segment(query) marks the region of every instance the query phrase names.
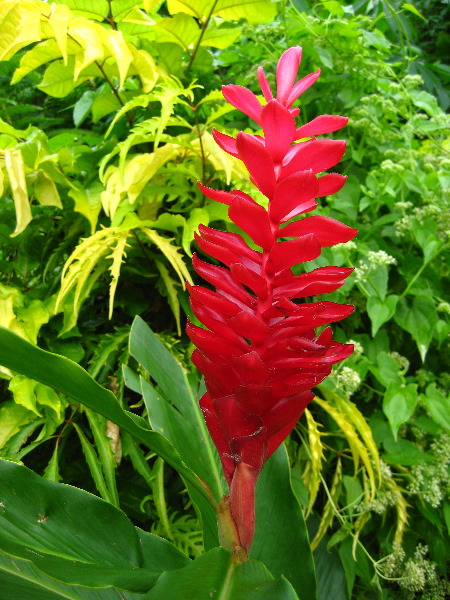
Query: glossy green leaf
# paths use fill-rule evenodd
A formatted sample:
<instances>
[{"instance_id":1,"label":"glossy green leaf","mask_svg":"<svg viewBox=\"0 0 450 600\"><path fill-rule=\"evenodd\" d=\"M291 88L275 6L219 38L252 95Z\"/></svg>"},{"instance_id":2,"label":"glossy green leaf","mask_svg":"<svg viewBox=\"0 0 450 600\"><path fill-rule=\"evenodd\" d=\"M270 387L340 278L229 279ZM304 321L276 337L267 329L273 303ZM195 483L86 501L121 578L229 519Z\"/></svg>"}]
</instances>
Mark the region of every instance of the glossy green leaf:
<instances>
[{"instance_id":1,"label":"glossy green leaf","mask_svg":"<svg viewBox=\"0 0 450 600\"><path fill-rule=\"evenodd\" d=\"M84 369L67 358L44 351L16 335L4 327L0 327L0 364L56 389L66 395L98 412L129 432L137 439L158 454L184 477L199 492L199 496L212 502L209 491L200 480L181 460L178 453L170 442L160 434L149 430L144 420L121 408L115 396L95 382Z\"/></svg>"},{"instance_id":2,"label":"glossy green leaf","mask_svg":"<svg viewBox=\"0 0 450 600\"><path fill-rule=\"evenodd\" d=\"M375 336L381 326L392 318L395 312L398 299L398 295L389 295L383 301L377 296L369 296L367 303L367 310L372 326L372 336Z\"/></svg>"},{"instance_id":3,"label":"glossy green leaf","mask_svg":"<svg viewBox=\"0 0 450 600\"><path fill-rule=\"evenodd\" d=\"M188 566L175 572L169 572L162 574L154 588L144 596L142 600L179 600L184 599L211 600L299 600L292 587L284 578L275 580L263 564L253 560L243 563L233 563L229 553L222 548L215 548L197 559Z\"/></svg>"},{"instance_id":4,"label":"glossy green leaf","mask_svg":"<svg viewBox=\"0 0 450 600\"><path fill-rule=\"evenodd\" d=\"M199 475L208 483L218 499L223 495L222 477L217 454L209 435L197 400L189 384L186 373L181 365L140 317L136 317L133 323L130 335L130 354L144 367L159 386L165 399L172 403L188 423L187 427L199 441L198 452L200 461L204 461L205 468L200 467ZM159 411L165 411L165 416L158 412L157 400L150 394L149 385L144 386L148 393L147 400L150 417L159 420L155 424L161 429L167 430L174 427L167 436L179 452L185 450L185 435L183 431L183 418L177 416L177 411L170 404L163 408L160 400Z\"/></svg>"},{"instance_id":5,"label":"glossy green leaf","mask_svg":"<svg viewBox=\"0 0 450 600\"><path fill-rule=\"evenodd\" d=\"M450 399L448 395L446 395L437 389L436 384L429 384L426 389L426 393L419 396L426 407L433 420L441 426L450 431Z\"/></svg>"},{"instance_id":6,"label":"glossy green leaf","mask_svg":"<svg viewBox=\"0 0 450 600\"><path fill-rule=\"evenodd\" d=\"M29 560L43 572L65 583L99 587L115 586L130 590L143 592L151 588L161 572L181 568L190 562L183 554L165 540L136 529L123 513L115 507L84 491L74 487L45 480L27 468L16 463L0 460L0 475L2 482L0 493L0 549L10 555Z\"/></svg>"},{"instance_id":7,"label":"glossy green leaf","mask_svg":"<svg viewBox=\"0 0 450 600\"><path fill-rule=\"evenodd\" d=\"M438 319L434 302L431 296L424 294L419 294L413 297L412 303L404 297L398 304L395 316L395 320L399 326L406 330L415 340L423 362L425 361L426 355L433 336L433 331Z\"/></svg>"},{"instance_id":8,"label":"glossy green leaf","mask_svg":"<svg viewBox=\"0 0 450 600\"><path fill-rule=\"evenodd\" d=\"M288 579L301 599L310 600L316 600L316 579L313 559L309 543L307 528L297 499L292 489L289 464L286 448L283 444L271 457L264 466L257 485L256 496L256 528L254 540L250 553L250 557L263 562L275 577L283 576Z\"/></svg>"},{"instance_id":9,"label":"glossy green leaf","mask_svg":"<svg viewBox=\"0 0 450 600\"><path fill-rule=\"evenodd\" d=\"M389 421L395 439L397 439L398 428L403 424L407 422L414 412L418 399L417 388L417 384L411 383L411 384L399 386L395 385L388 387L383 398L383 411Z\"/></svg>"},{"instance_id":10,"label":"glossy green leaf","mask_svg":"<svg viewBox=\"0 0 450 600\"><path fill-rule=\"evenodd\" d=\"M121 590L119 595L118 590L110 588L96 589L68 585L57 581L38 570L31 562L13 557L0 552L0 600L103 600L140 600L143 595Z\"/></svg>"}]
</instances>

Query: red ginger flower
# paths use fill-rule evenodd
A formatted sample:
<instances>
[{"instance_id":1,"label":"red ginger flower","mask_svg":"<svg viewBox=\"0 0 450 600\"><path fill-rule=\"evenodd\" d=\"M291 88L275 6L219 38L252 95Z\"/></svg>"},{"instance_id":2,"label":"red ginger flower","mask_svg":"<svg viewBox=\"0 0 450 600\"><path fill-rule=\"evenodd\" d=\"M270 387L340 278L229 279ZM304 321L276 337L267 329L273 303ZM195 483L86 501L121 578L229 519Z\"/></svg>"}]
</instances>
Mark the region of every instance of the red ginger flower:
<instances>
[{"instance_id":1,"label":"red ginger flower","mask_svg":"<svg viewBox=\"0 0 450 600\"><path fill-rule=\"evenodd\" d=\"M314 394L310 391L330 373L333 365L350 355L354 347L334 341L329 326L317 335L314 328L348 317L354 307L325 301L296 303L292 300L331 292L339 288L353 269L327 266L294 276L291 266L318 258L322 248L351 240L358 231L328 217L312 216L292 220L317 207L316 198L338 192L347 178L338 174L316 175L338 164L345 151L345 141L316 139L295 143L299 139L335 131L345 126L348 118L324 114L299 128L294 122L300 110L290 106L319 76L320 70L294 83L301 59L301 47L292 47L280 57L276 72L277 94L275 99L261 66L258 70L258 78L266 103L263 107L251 90L235 85L223 86L223 94L230 103L261 125L265 137L239 132L236 139L214 131L215 141L227 152L243 161L254 184L269 200L268 211L242 191L225 192L198 185L207 197L229 205L229 217L261 250L253 250L241 235L200 226L196 241L201 250L221 262L225 267L207 264L194 255L193 264L196 272L214 287L215 291L199 286L189 286L193 313L207 329L188 323L187 332L196 347L191 359L204 376L207 390L200 403L209 431L218 450L230 492L229 500L240 543L248 552L254 535L254 495L257 479L264 463L289 434Z\"/></svg>"}]
</instances>

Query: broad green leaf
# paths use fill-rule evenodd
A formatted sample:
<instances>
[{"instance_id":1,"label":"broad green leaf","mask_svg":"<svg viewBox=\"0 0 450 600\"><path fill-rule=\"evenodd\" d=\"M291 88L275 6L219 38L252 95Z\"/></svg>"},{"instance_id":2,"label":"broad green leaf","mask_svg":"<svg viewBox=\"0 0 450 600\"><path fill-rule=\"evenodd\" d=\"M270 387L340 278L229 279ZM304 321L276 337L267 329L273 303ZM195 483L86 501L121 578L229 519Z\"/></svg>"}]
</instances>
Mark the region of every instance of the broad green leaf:
<instances>
[{"instance_id":1,"label":"broad green leaf","mask_svg":"<svg viewBox=\"0 0 450 600\"><path fill-rule=\"evenodd\" d=\"M200 29L195 20L186 14L182 12L173 17L168 17L159 22L155 27L155 31L156 41L160 43L170 42L179 45L186 50L192 49L200 36Z\"/></svg>"},{"instance_id":2,"label":"broad green leaf","mask_svg":"<svg viewBox=\"0 0 450 600\"><path fill-rule=\"evenodd\" d=\"M230 46L238 39L241 34L240 28L234 28L216 27L214 21L211 21L206 30L199 45L223 49Z\"/></svg>"},{"instance_id":3,"label":"broad green leaf","mask_svg":"<svg viewBox=\"0 0 450 600\"><path fill-rule=\"evenodd\" d=\"M34 46L32 49L27 51L21 58L19 66L14 73L11 83L14 84L21 80L26 75L43 65L51 62L61 57L61 50L56 40L52 39L47 39ZM77 49L77 45L73 40L69 40L69 44L68 48L71 54L75 53Z\"/></svg>"},{"instance_id":4,"label":"broad green leaf","mask_svg":"<svg viewBox=\"0 0 450 600\"><path fill-rule=\"evenodd\" d=\"M426 407L433 420L441 426L450 431L450 398L437 389L436 385L434 383L427 386L425 394L420 394L420 398Z\"/></svg>"},{"instance_id":5,"label":"broad green leaf","mask_svg":"<svg viewBox=\"0 0 450 600\"><path fill-rule=\"evenodd\" d=\"M316 600L316 582L314 566L306 525L297 499L292 489L290 478L290 468L286 449L283 444L269 459L263 469L258 482L256 492L256 527L255 536L250 553L250 557L263 562L275 577L283 576L287 578L301 599L310 600Z\"/></svg>"},{"instance_id":6,"label":"broad green leaf","mask_svg":"<svg viewBox=\"0 0 450 600\"><path fill-rule=\"evenodd\" d=\"M399 366L395 359L386 352L382 351L377 353L376 360L376 365L371 364L370 368L375 376L385 387L394 386L400 386L402 383L402 379L399 372Z\"/></svg>"},{"instance_id":7,"label":"broad green leaf","mask_svg":"<svg viewBox=\"0 0 450 600\"><path fill-rule=\"evenodd\" d=\"M12 237L16 236L24 230L32 219L31 209L29 203L25 175L25 169L22 155L20 150L4 150L4 160L14 201L16 216L16 227Z\"/></svg>"},{"instance_id":8,"label":"broad green leaf","mask_svg":"<svg viewBox=\"0 0 450 600\"><path fill-rule=\"evenodd\" d=\"M73 112L73 120L76 127L82 124L88 115L91 110L93 103L96 98L96 93L92 90L87 90L79 99L75 104Z\"/></svg>"},{"instance_id":9,"label":"broad green leaf","mask_svg":"<svg viewBox=\"0 0 450 600\"><path fill-rule=\"evenodd\" d=\"M76 86L80 84L88 78L88 76L80 76L75 82L75 58L70 56L66 66L62 60L56 60L50 63L45 72L41 83L37 86L40 90L53 97L62 98L66 96L75 89Z\"/></svg>"},{"instance_id":10,"label":"broad green leaf","mask_svg":"<svg viewBox=\"0 0 450 600\"><path fill-rule=\"evenodd\" d=\"M367 301L367 312L371 321L372 327L372 337L376 337L375 336L381 326L392 318L395 313L397 302L399 298L397 295L389 295L383 301L377 296L370 296Z\"/></svg>"},{"instance_id":11,"label":"broad green leaf","mask_svg":"<svg viewBox=\"0 0 450 600\"><path fill-rule=\"evenodd\" d=\"M418 90L410 90L409 94L415 106L424 110L431 117L438 117L441 113L436 97L432 95L427 92Z\"/></svg>"},{"instance_id":12,"label":"broad green leaf","mask_svg":"<svg viewBox=\"0 0 450 600\"><path fill-rule=\"evenodd\" d=\"M329 542L329 536L324 536L324 538L314 552L314 559L316 567L317 581L317 595L320 600L350 600L344 568L340 558L335 548L330 549ZM343 535L349 534L348 529Z\"/></svg>"},{"instance_id":13,"label":"broad green leaf","mask_svg":"<svg viewBox=\"0 0 450 600\"><path fill-rule=\"evenodd\" d=\"M383 398L383 411L389 421L395 439L397 439L398 429L404 423L406 423L413 414L418 401L417 384L411 383L403 386L391 385L386 391Z\"/></svg>"},{"instance_id":14,"label":"broad green leaf","mask_svg":"<svg viewBox=\"0 0 450 600\"><path fill-rule=\"evenodd\" d=\"M275 4L268 0L168 0L168 9L171 14L182 12L192 15L203 22L208 16L219 16L227 20L237 20L244 19L253 24L271 21L275 16L277 11Z\"/></svg>"},{"instance_id":15,"label":"broad green leaf","mask_svg":"<svg viewBox=\"0 0 450 600\"><path fill-rule=\"evenodd\" d=\"M416 342L422 361L425 361L426 355L433 336L433 331L438 319L433 298L425 294L419 294L413 297L412 304L405 298L401 299L398 304L395 316L395 320L399 326L409 332Z\"/></svg>"},{"instance_id":16,"label":"broad green leaf","mask_svg":"<svg viewBox=\"0 0 450 600\"><path fill-rule=\"evenodd\" d=\"M151 588L161 572L182 567L190 561L167 541L137 529L119 509L80 489L46 480L19 464L1 460L0 467L2 486L0 493L0 549L14 556L29 560L42 571L60 581L92 587L121 587L128 590L144 592Z\"/></svg>"},{"instance_id":17,"label":"broad green leaf","mask_svg":"<svg viewBox=\"0 0 450 600\"><path fill-rule=\"evenodd\" d=\"M46 575L27 560L12 557L0 552L0 600L10 600L14 599L29 600L120 600L141 600L143 595L130 592L119 591L111 588L95 589L64 584Z\"/></svg>"},{"instance_id":18,"label":"broad green leaf","mask_svg":"<svg viewBox=\"0 0 450 600\"><path fill-rule=\"evenodd\" d=\"M115 396L95 382L83 368L64 357L47 352L31 344L4 328L0 326L0 364L55 389L98 412L130 433L139 441L158 454L187 480L199 492L199 496L212 503L211 493L191 470L184 465L175 449L163 436L148 429L144 420L121 408Z\"/></svg>"},{"instance_id":19,"label":"broad green leaf","mask_svg":"<svg viewBox=\"0 0 450 600\"><path fill-rule=\"evenodd\" d=\"M284 578L275 580L264 565L254 560L243 563L234 563L231 559L229 552L221 548L215 548L197 559L185 568L162 574L151 591L142 600L178 600L190 598L197 600L242 600L299 600L291 586Z\"/></svg>"}]
</instances>

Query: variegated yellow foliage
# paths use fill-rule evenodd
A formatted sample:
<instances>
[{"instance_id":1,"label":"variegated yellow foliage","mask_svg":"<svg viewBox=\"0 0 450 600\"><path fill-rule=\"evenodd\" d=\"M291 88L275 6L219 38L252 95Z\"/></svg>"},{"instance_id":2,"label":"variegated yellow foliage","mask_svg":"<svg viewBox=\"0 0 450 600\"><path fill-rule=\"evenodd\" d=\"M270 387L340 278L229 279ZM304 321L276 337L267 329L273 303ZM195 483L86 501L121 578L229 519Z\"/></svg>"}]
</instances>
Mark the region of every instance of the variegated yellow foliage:
<instances>
[{"instance_id":1,"label":"variegated yellow foliage","mask_svg":"<svg viewBox=\"0 0 450 600\"><path fill-rule=\"evenodd\" d=\"M332 524L337 512L338 501L341 494L342 484L342 465L341 458L338 456L337 464L333 479L331 488L328 494L328 499L324 508L319 526L315 536L311 543L311 548L313 552L322 539L328 529Z\"/></svg>"},{"instance_id":2,"label":"variegated yellow foliage","mask_svg":"<svg viewBox=\"0 0 450 600\"><path fill-rule=\"evenodd\" d=\"M118 29L104 27L100 22L75 14L67 5L46 3L39 0L0 0L0 60L8 60L20 50L31 44L36 44L24 54L13 78L13 84L40 66L48 64L41 83L38 87L51 96L64 97L78 85L90 77L105 78L108 83L114 78L118 78L120 87L128 76L136 75L140 78L143 91L150 92L159 77L159 72L150 54L144 50L136 48ZM128 5L128 13L135 7Z\"/></svg>"},{"instance_id":3,"label":"variegated yellow foliage","mask_svg":"<svg viewBox=\"0 0 450 600\"><path fill-rule=\"evenodd\" d=\"M303 474L303 480L309 491L309 502L307 514L310 513L315 502L320 485L321 479L322 464L325 459L319 428L321 424L316 422L308 409L304 409L307 422L308 440L310 460Z\"/></svg>"},{"instance_id":4,"label":"variegated yellow foliage","mask_svg":"<svg viewBox=\"0 0 450 600\"><path fill-rule=\"evenodd\" d=\"M170 263L177 274L183 287L186 280L191 281L190 275L184 263L178 247L174 246L171 240L160 235L150 227L152 222L140 221L137 217L130 215L120 227L104 227L89 237L84 239L75 249L66 262L62 274L61 286L57 299L56 310L60 309L64 310L64 325L60 335L74 327L77 321L79 312L83 303L88 296L93 286L100 276L109 270L111 275L109 295L109 316L111 319L114 303L114 298L120 273L120 269L126 255L125 251L128 245L128 240L132 234L140 234L143 241L147 240L157 247ZM165 284L169 284L168 293L172 300L171 307L179 324L179 308L178 299L174 297L171 287L173 281L164 275L162 279Z\"/></svg>"}]
</instances>

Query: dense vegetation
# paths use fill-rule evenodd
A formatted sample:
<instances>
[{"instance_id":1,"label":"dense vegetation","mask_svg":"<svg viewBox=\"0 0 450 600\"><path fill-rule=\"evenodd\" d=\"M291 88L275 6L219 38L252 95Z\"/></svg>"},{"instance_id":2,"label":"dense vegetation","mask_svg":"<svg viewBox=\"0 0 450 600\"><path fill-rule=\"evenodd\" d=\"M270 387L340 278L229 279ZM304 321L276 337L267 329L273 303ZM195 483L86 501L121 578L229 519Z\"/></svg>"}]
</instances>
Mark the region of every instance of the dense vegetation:
<instances>
[{"instance_id":1,"label":"dense vegetation","mask_svg":"<svg viewBox=\"0 0 450 600\"><path fill-rule=\"evenodd\" d=\"M195 1L64 0L52 5L36 0L0 1L0 189L0 324L45 349L77 361L101 384L114 392L120 404L147 419L149 406L136 390L135 373L151 380L127 346L132 318L140 314L197 385L200 379L189 359L192 348L183 330L186 317L191 315L184 282L196 279L190 264L196 227L202 223L233 232L225 207L203 197L195 181L218 188L251 190L246 169L213 143L212 127L233 136L239 128L256 133L258 126L224 102L219 88L226 82L257 88L254 66L262 65L272 80L278 56L290 45L303 46L302 75L321 69L320 81L300 98L301 117L306 122L321 114L347 115L351 120L342 134L348 149L339 169L349 178L341 192L321 202L320 214L338 219L361 231L356 240L324 251L307 269L326 265L355 266L354 275L327 299L355 304L355 313L341 324L336 339L355 343L355 353L326 380L287 444L294 490L306 516L316 562L319 598L446 599L450 593L445 573L450 551L450 449L449 354L450 305L444 295L448 285L450 150L447 118L449 69L445 62L447 3L427 0L414 3L360 1L356 3L258 0L224 9L224 3ZM48 479L78 486L123 509L141 527L167 538L191 557L201 554L203 541L198 517L177 473L104 418L38 382L0 367L0 456L23 463Z\"/></svg>"}]
</instances>

